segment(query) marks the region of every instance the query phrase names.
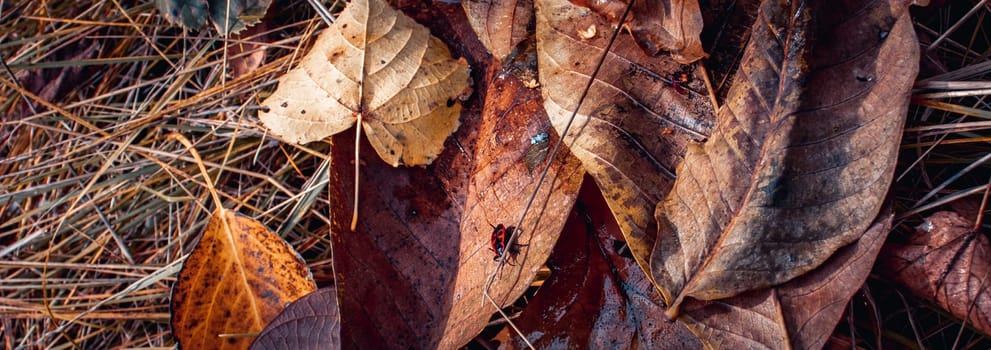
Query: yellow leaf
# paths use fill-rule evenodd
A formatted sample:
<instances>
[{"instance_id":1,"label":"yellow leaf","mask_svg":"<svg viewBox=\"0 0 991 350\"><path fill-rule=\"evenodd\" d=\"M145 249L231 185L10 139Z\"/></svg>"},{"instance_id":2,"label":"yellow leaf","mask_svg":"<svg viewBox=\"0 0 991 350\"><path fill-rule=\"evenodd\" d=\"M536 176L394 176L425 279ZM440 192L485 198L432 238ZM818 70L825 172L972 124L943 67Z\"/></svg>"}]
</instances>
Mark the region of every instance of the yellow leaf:
<instances>
[{"instance_id":1,"label":"yellow leaf","mask_svg":"<svg viewBox=\"0 0 991 350\"><path fill-rule=\"evenodd\" d=\"M172 302L172 330L183 349L247 349L253 338L244 334L259 333L287 304L317 289L308 268L292 247L258 221L221 209L213 214L201 239L185 262L173 289Z\"/></svg>"},{"instance_id":2,"label":"yellow leaf","mask_svg":"<svg viewBox=\"0 0 991 350\"><path fill-rule=\"evenodd\" d=\"M453 60L446 46L421 25L390 7L382 0L352 1L331 28L324 32L299 66L282 77L279 88L263 104L269 111L259 113L260 119L276 134L289 141L300 143L317 141L350 128L357 121L361 121L374 148L382 159L393 166L430 164L441 150L445 139L457 129L461 106L453 101L468 91L470 83L467 64L464 59Z\"/></svg>"}]
</instances>

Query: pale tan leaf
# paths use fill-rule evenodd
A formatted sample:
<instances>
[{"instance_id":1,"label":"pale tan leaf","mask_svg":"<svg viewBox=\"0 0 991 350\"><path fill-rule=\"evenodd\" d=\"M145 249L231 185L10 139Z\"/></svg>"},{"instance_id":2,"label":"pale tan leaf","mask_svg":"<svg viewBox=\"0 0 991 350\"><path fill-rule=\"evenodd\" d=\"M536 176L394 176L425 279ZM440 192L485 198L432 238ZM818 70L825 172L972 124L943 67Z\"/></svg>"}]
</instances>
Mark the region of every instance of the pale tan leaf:
<instances>
[{"instance_id":1,"label":"pale tan leaf","mask_svg":"<svg viewBox=\"0 0 991 350\"><path fill-rule=\"evenodd\" d=\"M299 66L282 77L279 88L262 104L269 109L259 113L260 119L276 134L291 142L304 143L320 140L349 128L361 117L371 142L381 158L392 166L429 164L440 151L446 138L457 128L461 107L456 100L468 92L470 82L466 60L453 60L447 47L424 27L391 8L382 0L359 1L349 4L331 28L321 34L313 48L303 59Z\"/></svg>"},{"instance_id":2,"label":"pale tan leaf","mask_svg":"<svg viewBox=\"0 0 991 350\"><path fill-rule=\"evenodd\" d=\"M186 349L247 349L253 338L242 335L260 332L289 303L317 289L308 268L293 248L259 222L221 208L213 214L200 240L184 263L172 292L172 331L180 345ZM219 337L222 335L234 335L234 337Z\"/></svg>"}]
</instances>

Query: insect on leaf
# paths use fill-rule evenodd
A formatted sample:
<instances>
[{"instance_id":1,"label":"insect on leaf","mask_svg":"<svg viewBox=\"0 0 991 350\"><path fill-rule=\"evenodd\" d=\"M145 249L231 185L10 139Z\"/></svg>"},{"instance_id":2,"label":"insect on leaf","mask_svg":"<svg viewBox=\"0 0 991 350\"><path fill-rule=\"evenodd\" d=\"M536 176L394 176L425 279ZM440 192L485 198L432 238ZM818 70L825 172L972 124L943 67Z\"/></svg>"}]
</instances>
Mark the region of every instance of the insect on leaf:
<instances>
[{"instance_id":1,"label":"insect on leaf","mask_svg":"<svg viewBox=\"0 0 991 350\"><path fill-rule=\"evenodd\" d=\"M220 208L213 214L200 240L184 264L172 293L172 329L181 346L187 349L246 349L251 342L251 338L242 335L260 332L287 304L315 290L316 286L305 263L291 246L259 222ZM234 336L220 337L225 334Z\"/></svg>"},{"instance_id":2,"label":"insect on leaf","mask_svg":"<svg viewBox=\"0 0 991 350\"><path fill-rule=\"evenodd\" d=\"M382 0L352 1L331 27L319 36L315 45L298 66L282 77L278 89L262 104L269 110L258 113L260 118L271 131L289 141L300 143L318 141L347 129L360 120L371 144L382 159L391 165L425 165L431 163L442 149L444 141L458 126L461 107L455 100L469 91L470 80L466 61L452 59L448 48L426 28L390 7Z\"/></svg>"}]
</instances>

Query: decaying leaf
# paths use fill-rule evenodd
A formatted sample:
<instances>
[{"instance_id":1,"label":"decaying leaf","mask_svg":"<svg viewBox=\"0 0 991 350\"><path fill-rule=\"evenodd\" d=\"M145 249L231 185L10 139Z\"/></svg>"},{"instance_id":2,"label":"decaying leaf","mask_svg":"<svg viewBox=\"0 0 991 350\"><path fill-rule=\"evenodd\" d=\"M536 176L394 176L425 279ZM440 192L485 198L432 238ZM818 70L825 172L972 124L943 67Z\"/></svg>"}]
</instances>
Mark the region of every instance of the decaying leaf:
<instances>
[{"instance_id":1,"label":"decaying leaf","mask_svg":"<svg viewBox=\"0 0 991 350\"><path fill-rule=\"evenodd\" d=\"M228 64L232 77L236 79L253 71L264 64L266 59L266 43L268 39L266 34L269 30L264 22L248 28L240 34L233 35L225 48L229 59Z\"/></svg>"},{"instance_id":2,"label":"decaying leaf","mask_svg":"<svg viewBox=\"0 0 991 350\"><path fill-rule=\"evenodd\" d=\"M672 58L683 64L691 63L706 56L699 38L703 28L702 16L697 0L643 0L634 2L630 17L622 26L630 31L638 46L649 55L654 56L663 51L669 52ZM607 17L612 25L604 28L613 28L619 21L630 0L571 0L577 5L587 7L600 14ZM595 27L591 27L593 35Z\"/></svg>"},{"instance_id":3,"label":"decaying leaf","mask_svg":"<svg viewBox=\"0 0 991 350\"><path fill-rule=\"evenodd\" d=\"M483 290L489 276L498 266L490 243L494 225L504 224L519 232L517 253L507 253L507 263L501 267L487 292L500 307L511 305L525 292L557 242L584 177L579 160L563 150L536 163L535 170L531 172L527 164L527 158L534 146L534 140L546 136L548 145L556 143L558 138L552 134L550 122L542 110L539 91L527 87L526 83L510 75L502 75L500 67L492 67L488 73L489 83L481 116L480 135L476 143L477 161L467 188L468 192L461 228L464 239L460 248L462 252L461 273L455 283L454 292L466 300L453 310L452 322L465 324L458 329L460 339L468 339L483 329L495 309L489 302L483 302ZM520 228L515 227L534 191L539 191ZM544 182L538 190L537 181L549 161L551 166Z\"/></svg>"},{"instance_id":4,"label":"decaying leaf","mask_svg":"<svg viewBox=\"0 0 991 350\"><path fill-rule=\"evenodd\" d=\"M561 348L561 343L572 349L698 349L702 346L698 338L687 329L682 322L669 322L664 315L665 306L645 273L628 254L621 231L593 181L584 181L577 202L547 263L552 272L534 297L529 299L526 307L514 322L537 349ZM525 344L511 333L516 341L509 344L511 348L525 348Z\"/></svg>"},{"instance_id":5,"label":"decaying leaf","mask_svg":"<svg viewBox=\"0 0 991 350\"><path fill-rule=\"evenodd\" d=\"M720 110L715 130L705 145L691 145L678 170L678 178L669 196L657 206L658 237L651 258L652 275L669 306L668 315L675 318L684 299L716 300L783 283L816 268L838 249L858 239L877 214L891 180L912 83L917 70L918 49L908 12L908 1L894 0L865 3L858 1L789 2L764 1L727 102Z\"/></svg>"},{"instance_id":6,"label":"decaying leaf","mask_svg":"<svg viewBox=\"0 0 991 350\"><path fill-rule=\"evenodd\" d=\"M337 305L337 294L334 286L317 290L288 305L276 318L271 321L261 334L257 336L251 346L253 350L273 349L316 350L332 350L341 348L340 337L340 317Z\"/></svg>"},{"instance_id":7,"label":"decaying leaf","mask_svg":"<svg viewBox=\"0 0 991 350\"><path fill-rule=\"evenodd\" d=\"M456 100L469 92L470 81L466 60L453 60L445 44L431 35L428 29L390 7L382 0L358 0L350 3L331 28L319 36L315 45L298 66L282 77L278 89L262 104L269 110L258 113L260 118L270 130L291 142L303 143L321 140L349 128L360 120L370 142L383 160L392 165L423 165L431 163L441 150L446 139L458 126L461 107Z\"/></svg>"},{"instance_id":8,"label":"decaying leaf","mask_svg":"<svg viewBox=\"0 0 991 350\"><path fill-rule=\"evenodd\" d=\"M714 115L707 97L692 91L683 96L671 84L671 77L685 68L668 56L650 57L640 49L629 35L619 35L581 106L566 139L566 144L597 182L617 219L638 262L647 271L647 257L652 249L656 226L653 215L655 206L664 196L673 183L675 166L680 162L687 144L708 134ZM611 30L597 30L600 34L590 39L582 38L580 32L593 25L599 28L612 28L607 18L563 0L537 0L536 28L539 70L545 109L556 131L561 134L578 105L583 90L609 42ZM667 135L660 135L665 128L677 131Z\"/></svg>"},{"instance_id":9,"label":"decaying leaf","mask_svg":"<svg viewBox=\"0 0 991 350\"><path fill-rule=\"evenodd\" d=\"M916 233L903 242L893 241L885 245L882 251L882 269L888 276L905 286L915 294L939 305L985 334L991 334L991 249L991 243L983 232L974 232L974 223L953 212L938 212L927 218L917 229Z\"/></svg>"},{"instance_id":10,"label":"decaying leaf","mask_svg":"<svg viewBox=\"0 0 991 350\"><path fill-rule=\"evenodd\" d=\"M470 99L464 124L452 138L459 147L448 147L430 167L397 169L365 159L363 183L375 184L361 188L363 218L353 234L347 228L347 217L333 216L332 236L335 252L334 261L342 318L341 338L345 348L376 349L455 349L467 344L488 324L495 307L482 299L486 279L498 264L489 248L494 225L514 226L527 203L527 197L534 189L540 171L529 172L524 160L532 138L551 129L548 120L541 115L539 92L525 87L511 75L500 80L498 66L492 64L484 75L486 100ZM528 287L555 244L582 178L580 163L564 151L548 158L538 166L553 165L523 225L519 254L497 274L489 293L496 302L506 306L516 300ZM332 213L347 210L353 178L348 159L354 151L350 142L337 142L350 136L350 131L335 136L331 172L331 196ZM445 18L460 29L470 30L458 6L459 16ZM483 51L470 57L488 56Z\"/></svg>"},{"instance_id":11,"label":"decaying leaf","mask_svg":"<svg viewBox=\"0 0 991 350\"><path fill-rule=\"evenodd\" d=\"M483 44L497 60L502 61L523 41L528 37L529 27L533 19L533 0L466 0L461 2L469 22Z\"/></svg>"},{"instance_id":12,"label":"decaying leaf","mask_svg":"<svg viewBox=\"0 0 991 350\"><path fill-rule=\"evenodd\" d=\"M745 349L818 349L823 348L843 314L850 299L861 287L872 269L874 262L891 226L892 214L881 214L857 242L842 248L816 269L777 287L747 292L731 298L713 301L687 300L682 308L682 319L708 348Z\"/></svg>"},{"instance_id":13,"label":"decaying leaf","mask_svg":"<svg viewBox=\"0 0 991 350\"><path fill-rule=\"evenodd\" d=\"M291 246L259 222L220 208L213 214L200 240L184 263L172 292L172 332L182 347L188 349L246 349L253 339L243 335L259 332L289 303L313 291L316 287L305 263Z\"/></svg>"},{"instance_id":14,"label":"decaying leaf","mask_svg":"<svg viewBox=\"0 0 991 350\"><path fill-rule=\"evenodd\" d=\"M220 34L225 36L229 34L236 33L259 22L266 12L272 0L156 0L155 5L170 22L179 24L188 29L197 30L203 27L209 18Z\"/></svg>"}]
</instances>

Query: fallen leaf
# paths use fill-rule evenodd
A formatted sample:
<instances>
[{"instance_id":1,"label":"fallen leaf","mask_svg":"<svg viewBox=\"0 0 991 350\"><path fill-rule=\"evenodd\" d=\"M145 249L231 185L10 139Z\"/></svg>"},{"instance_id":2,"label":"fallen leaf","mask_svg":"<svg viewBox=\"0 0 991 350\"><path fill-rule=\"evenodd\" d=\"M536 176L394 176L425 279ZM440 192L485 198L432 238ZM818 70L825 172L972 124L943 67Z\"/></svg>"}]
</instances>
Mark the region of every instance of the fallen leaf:
<instances>
[{"instance_id":1,"label":"fallen leaf","mask_svg":"<svg viewBox=\"0 0 991 350\"><path fill-rule=\"evenodd\" d=\"M288 305L255 339L250 349L293 349L300 350L307 349L320 350L341 348L340 337L340 317L337 306L337 294L334 286L317 290Z\"/></svg>"},{"instance_id":2,"label":"fallen leaf","mask_svg":"<svg viewBox=\"0 0 991 350\"><path fill-rule=\"evenodd\" d=\"M957 212L936 212L926 219L907 240L893 240L882 249L882 271L892 279L905 286L915 294L938 305L985 334L991 334L991 296L988 292L991 287L991 244L985 234L973 231L974 225L972 221L961 217Z\"/></svg>"},{"instance_id":3,"label":"fallen leaf","mask_svg":"<svg viewBox=\"0 0 991 350\"><path fill-rule=\"evenodd\" d=\"M158 9L168 21L174 24L179 24L188 29L197 30L203 27L206 23L209 17L209 5L208 0L155 0L155 4Z\"/></svg>"},{"instance_id":4,"label":"fallen leaf","mask_svg":"<svg viewBox=\"0 0 991 350\"><path fill-rule=\"evenodd\" d=\"M565 140L567 145L597 182L619 223L635 256L646 272L656 230L653 212L656 204L662 200L674 182L674 170L689 143L708 134L714 117L708 97L694 92L682 96L672 85L671 77L684 67L667 56L651 57L644 53L628 35L619 35L579 110ZM602 28L612 28L608 19L585 8L575 6L565 0L538 0L536 26L539 71L545 108L558 134L562 133L572 114L578 107L582 92L606 47L612 30L599 30L608 34L582 40L578 32L592 25ZM672 135L659 135L664 128L674 129Z\"/></svg>"},{"instance_id":5,"label":"fallen leaf","mask_svg":"<svg viewBox=\"0 0 991 350\"><path fill-rule=\"evenodd\" d=\"M257 24L265 14L273 0L211 0L209 8L212 21L215 27L222 36L238 33L248 27Z\"/></svg>"},{"instance_id":6,"label":"fallen leaf","mask_svg":"<svg viewBox=\"0 0 991 350\"><path fill-rule=\"evenodd\" d=\"M631 33L637 44L648 55L654 56L663 51L668 51L673 59L682 64L689 64L706 56L699 37L703 27L702 15L697 0L648 0L634 2L630 19L622 25ZM604 28L614 28L618 23L630 0L572 0L574 4L588 8L608 18L611 25Z\"/></svg>"},{"instance_id":7,"label":"fallen leaf","mask_svg":"<svg viewBox=\"0 0 991 350\"><path fill-rule=\"evenodd\" d=\"M664 315L665 307L646 275L629 255L620 230L594 182L584 180L576 206L569 218L547 264L552 273L514 322L537 349L546 349L565 344L570 348L587 349L701 349L699 339L680 322L670 322ZM525 348L525 344L512 332L514 341L509 348Z\"/></svg>"},{"instance_id":8,"label":"fallen leaf","mask_svg":"<svg viewBox=\"0 0 991 350\"><path fill-rule=\"evenodd\" d=\"M747 292L731 298L712 301L690 299L685 302L681 319L709 348L746 349L818 349L823 348L846 309L849 301L864 283L891 227L892 214L881 214L860 238L852 244L841 248L824 263L814 270L777 287Z\"/></svg>"},{"instance_id":9,"label":"fallen leaf","mask_svg":"<svg viewBox=\"0 0 991 350\"><path fill-rule=\"evenodd\" d=\"M505 61L508 55L523 41L529 36L530 28L533 18L533 0L466 0L461 2L470 24L480 40L497 61Z\"/></svg>"},{"instance_id":10,"label":"fallen leaf","mask_svg":"<svg viewBox=\"0 0 991 350\"><path fill-rule=\"evenodd\" d=\"M259 113L259 117L272 132L291 142L304 143L321 140L349 128L360 120L369 140L381 158L392 166L430 164L442 150L445 139L458 127L461 107L455 100L469 91L470 80L466 60L453 60L445 44L430 34L429 30L380 0L358 0L350 3L330 28L320 35L314 46L299 65L281 78L279 87L263 104L268 110Z\"/></svg>"},{"instance_id":11,"label":"fallen leaf","mask_svg":"<svg viewBox=\"0 0 991 350\"><path fill-rule=\"evenodd\" d=\"M181 347L188 349L246 349L253 339L242 335L260 332L287 304L316 289L307 266L292 247L259 222L220 208L212 216L201 238L183 264L171 296L172 330ZM220 337L225 334L234 336Z\"/></svg>"},{"instance_id":12,"label":"fallen leaf","mask_svg":"<svg viewBox=\"0 0 991 350\"><path fill-rule=\"evenodd\" d=\"M155 5L170 22L181 25L187 29L197 30L203 27L209 18L221 35L226 36L230 34L235 34L248 27L258 23L265 13L273 0L156 0Z\"/></svg>"},{"instance_id":13,"label":"fallen leaf","mask_svg":"<svg viewBox=\"0 0 991 350\"><path fill-rule=\"evenodd\" d=\"M669 307L668 316L677 318L680 306L685 299L716 300L781 284L818 267L838 249L857 240L876 217L891 180L910 93L918 62L918 49L905 0L864 4L858 1L820 3L764 1L727 102L720 110L716 128L705 145L692 144L678 170L678 178L667 198L657 206L658 237L651 258L651 274Z\"/></svg>"},{"instance_id":14,"label":"fallen leaf","mask_svg":"<svg viewBox=\"0 0 991 350\"><path fill-rule=\"evenodd\" d=\"M360 209L366 219L360 221L355 233L348 229L347 217L333 215L332 240L335 252L334 260L342 320L341 338L345 348L381 349L385 348L452 349L468 343L487 325L495 308L482 300L485 281L498 265L489 244L494 225L515 226L539 177L539 171L529 172L524 160L534 136L552 129L542 112L538 91L529 89L511 75L499 78L499 70L484 51L465 54L489 65L479 80L481 99L469 99L465 114L465 123L450 139L451 147L446 147L433 164L423 168L393 169L380 162L364 161ZM520 231L520 252L496 276L488 294L502 306L513 302L526 290L552 249L576 195L583 174L579 162L564 151L538 164L541 170L549 161L553 165ZM353 171L346 160L354 153L349 131L333 138L330 196L334 214L347 210L352 195ZM465 31L474 37L459 5L437 4L431 22L436 32ZM549 144L557 139L550 135Z\"/></svg>"},{"instance_id":15,"label":"fallen leaf","mask_svg":"<svg viewBox=\"0 0 991 350\"><path fill-rule=\"evenodd\" d=\"M264 21L247 29L239 34L233 35L225 48L230 61L228 62L231 75L235 79L253 71L265 63L266 55L266 50L268 39L266 34L269 30Z\"/></svg>"}]
</instances>

